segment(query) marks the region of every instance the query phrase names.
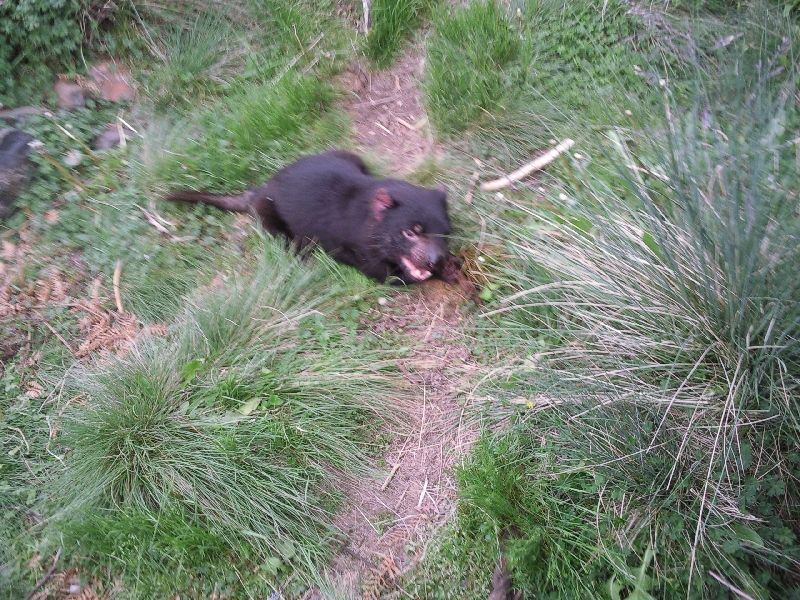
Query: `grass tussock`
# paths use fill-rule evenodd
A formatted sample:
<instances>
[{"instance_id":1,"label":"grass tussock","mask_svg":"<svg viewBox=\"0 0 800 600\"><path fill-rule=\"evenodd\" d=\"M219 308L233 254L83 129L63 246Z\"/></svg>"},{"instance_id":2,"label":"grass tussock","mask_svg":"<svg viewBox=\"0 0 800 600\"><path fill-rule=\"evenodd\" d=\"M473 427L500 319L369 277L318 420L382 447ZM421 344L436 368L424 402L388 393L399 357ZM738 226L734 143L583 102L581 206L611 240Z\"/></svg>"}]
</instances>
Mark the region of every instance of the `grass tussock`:
<instances>
[{"instance_id":1,"label":"grass tussock","mask_svg":"<svg viewBox=\"0 0 800 600\"><path fill-rule=\"evenodd\" d=\"M377 0L370 5L370 18L371 26L365 42L364 51L365 55L379 67L383 68L391 65L400 49L402 42L410 36L423 18L427 15L435 4L437 0Z\"/></svg>"},{"instance_id":2,"label":"grass tussock","mask_svg":"<svg viewBox=\"0 0 800 600\"><path fill-rule=\"evenodd\" d=\"M640 20L627 12L625 5L615 2L605 3L601 12L590 2L565 3L548 1L520 3L513 11L494 1L472 3L465 8L443 8L435 14L433 31L427 42L428 58L425 86L428 108L433 123L443 135L455 138L467 133L474 152L495 159L520 158L529 154L532 148L546 146L551 137L575 137L589 125L598 126L647 96L647 83L631 66L636 63L647 64L646 49L640 47L638 56L632 43L644 30Z\"/></svg>"},{"instance_id":3,"label":"grass tussock","mask_svg":"<svg viewBox=\"0 0 800 600\"><path fill-rule=\"evenodd\" d=\"M344 135L343 118L332 108L337 96L333 87L312 78L288 75L271 86L245 84L230 97L220 100L211 108L198 116L176 124L166 133L155 130L150 137L150 145L143 154L143 174L154 186L163 190L181 188L227 191L241 190L264 182L272 172L293 158L329 147Z\"/></svg>"},{"instance_id":4,"label":"grass tussock","mask_svg":"<svg viewBox=\"0 0 800 600\"><path fill-rule=\"evenodd\" d=\"M151 547L167 560L163 569L199 569L201 555L190 557L195 542L205 552L222 552L233 560L261 565L261 585L271 585L293 572L298 581L307 581L336 538L331 514L340 501L340 484L355 474L365 474L370 443L383 423L399 423L402 397L379 348L369 344L330 311L347 295L341 284L332 286L325 265L300 264L301 259L289 256L277 241L267 241L259 267L223 289L196 295L166 342L142 340L124 359L103 359L71 376L71 387L84 404L66 412L62 445L70 451L52 497L58 508L56 523L76 545L73 551L94 563L111 564L103 549L117 543L109 537L125 530L128 541L119 551L131 560L114 566L139 587L134 549Z\"/></svg>"},{"instance_id":5,"label":"grass tussock","mask_svg":"<svg viewBox=\"0 0 800 600\"><path fill-rule=\"evenodd\" d=\"M620 594L641 589L647 596L723 598L730 593L720 579L756 598L787 597L798 589L800 488L797 484L800 465L797 397L800 380L800 287L793 273L800 262L797 166L784 124L796 113L784 86L772 92L762 83L760 96L746 95L736 111L669 118L666 135L635 156L611 133L622 153L624 177L613 179L584 168L573 171L572 201L556 216L533 215L513 231L512 252L534 268L510 269L504 281L519 290L486 315L527 358L498 372L496 393L514 401L522 410L500 409L498 416L516 415L513 435L541 445L546 458L520 450L506 469L511 477L554 477L556 487L580 475L585 483L567 487L566 501L591 516L599 545L597 559L611 569L605 584ZM491 512L507 527L522 531L517 543L534 532L495 507ZM554 550L549 554L579 578L585 574L581 561L561 560ZM541 568L519 564L519 582Z\"/></svg>"},{"instance_id":6,"label":"grass tussock","mask_svg":"<svg viewBox=\"0 0 800 600\"><path fill-rule=\"evenodd\" d=\"M345 135L344 118L332 107L338 95L332 86L312 78L287 76L271 86L245 84L227 98L218 100L213 107L197 116L165 127L161 124L153 128L139 168L140 176L148 181L149 185L163 192L178 188L224 191L238 191L265 182L273 172L292 159L335 145Z\"/></svg>"},{"instance_id":7,"label":"grass tussock","mask_svg":"<svg viewBox=\"0 0 800 600\"><path fill-rule=\"evenodd\" d=\"M428 62L425 89L429 110L434 123L443 133L457 133L499 110L507 96L509 88L514 87L506 68L520 53L520 40L510 26L503 11L495 1L473 3L463 9L442 9L434 18L434 31L428 43Z\"/></svg>"},{"instance_id":8,"label":"grass tussock","mask_svg":"<svg viewBox=\"0 0 800 600\"><path fill-rule=\"evenodd\" d=\"M231 25L222 15L214 13L201 13L191 22L167 22L157 44L152 42L151 52L162 59L163 67L155 69L148 81L148 95L155 100L158 107L189 101L196 104L207 93L226 87L243 68L244 48Z\"/></svg>"}]
</instances>

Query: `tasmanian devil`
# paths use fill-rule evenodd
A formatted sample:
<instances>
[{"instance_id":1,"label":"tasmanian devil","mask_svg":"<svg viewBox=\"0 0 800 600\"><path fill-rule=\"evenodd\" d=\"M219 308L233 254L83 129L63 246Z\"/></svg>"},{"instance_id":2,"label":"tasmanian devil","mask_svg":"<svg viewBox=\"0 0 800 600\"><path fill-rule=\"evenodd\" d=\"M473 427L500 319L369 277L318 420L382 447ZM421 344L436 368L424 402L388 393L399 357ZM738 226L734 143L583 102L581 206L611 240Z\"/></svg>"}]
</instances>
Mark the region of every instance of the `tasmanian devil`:
<instances>
[{"instance_id":1,"label":"tasmanian devil","mask_svg":"<svg viewBox=\"0 0 800 600\"><path fill-rule=\"evenodd\" d=\"M204 202L226 210L256 213L267 230L274 235L283 235L302 247L313 241L340 262L353 266L368 276L380 281L412 283L424 281L434 276L453 282L456 278L459 261L449 253L447 238L450 228L445 191L429 189L398 180L374 178L360 157L347 151L332 151L305 157L281 169L266 183L238 194L215 194L191 191L178 191L167 196L169 200Z\"/></svg>"}]
</instances>

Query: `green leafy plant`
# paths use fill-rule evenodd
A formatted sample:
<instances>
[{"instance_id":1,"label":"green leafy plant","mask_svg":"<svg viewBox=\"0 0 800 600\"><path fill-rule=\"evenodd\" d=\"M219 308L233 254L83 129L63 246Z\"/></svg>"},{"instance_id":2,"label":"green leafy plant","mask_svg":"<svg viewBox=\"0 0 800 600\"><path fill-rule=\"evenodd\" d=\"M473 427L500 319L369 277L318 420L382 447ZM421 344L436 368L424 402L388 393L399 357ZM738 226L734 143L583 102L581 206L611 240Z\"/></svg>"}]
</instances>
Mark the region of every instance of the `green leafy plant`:
<instances>
[{"instance_id":1,"label":"green leafy plant","mask_svg":"<svg viewBox=\"0 0 800 600\"><path fill-rule=\"evenodd\" d=\"M81 46L82 36L80 19L82 6L77 0L10 0L0 5L0 102L11 103L18 100L16 86L26 78L19 77L23 72L40 84L52 75L51 67L62 67L69 64Z\"/></svg>"}]
</instances>

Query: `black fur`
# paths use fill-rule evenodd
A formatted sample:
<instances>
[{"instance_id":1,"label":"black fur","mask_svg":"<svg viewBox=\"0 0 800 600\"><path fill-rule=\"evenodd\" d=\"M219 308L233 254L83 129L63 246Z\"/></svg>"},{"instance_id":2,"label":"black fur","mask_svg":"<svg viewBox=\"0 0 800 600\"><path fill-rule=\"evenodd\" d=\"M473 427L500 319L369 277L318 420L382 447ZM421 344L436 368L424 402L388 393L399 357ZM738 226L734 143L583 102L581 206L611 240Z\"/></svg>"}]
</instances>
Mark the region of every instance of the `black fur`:
<instances>
[{"instance_id":1,"label":"black fur","mask_svg":"<svg viewBox=\"0 0 800 600\"><path fill-rule=\"evenodd\" d=\"M284 235L301 247L313 241L339 261L355 267L368 276L381 281L419 282L433 276L441 276L446 263L451 258L446 237L451 233L445 192L417 186L399 180L374 178L362 160L354 154L341 150L302 158L280 170L266 184L235 195L185 191L172 193L167 199L205 202L227 210L255 212L266 229L275 235Z\"/></svg>"}]
</instances>

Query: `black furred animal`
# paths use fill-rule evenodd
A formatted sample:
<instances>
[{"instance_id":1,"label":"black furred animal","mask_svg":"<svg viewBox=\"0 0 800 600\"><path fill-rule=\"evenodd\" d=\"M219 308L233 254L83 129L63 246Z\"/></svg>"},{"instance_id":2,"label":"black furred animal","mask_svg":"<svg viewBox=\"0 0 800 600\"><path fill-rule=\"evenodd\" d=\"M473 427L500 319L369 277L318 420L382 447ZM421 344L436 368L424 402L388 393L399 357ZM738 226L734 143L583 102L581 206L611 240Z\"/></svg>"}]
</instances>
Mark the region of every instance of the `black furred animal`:
<instances>
[{"instance_id":1,"label":"black furred animal","mask_svg":"<svg viewBox=\"0 0 800 600\"><path fill-rule=\"evenodd\" d=\"M347 151L331 151L302 158L278 171L263 185L232 195L190 191L176 191L166 199L207 203L226 210L256 213L267 230L274 235L283 235L302 247L313 241L340 262L353 266L368 276L380 281L415 283L437 276L449 281L453 278L453 266L458 260L449 253L447 237L451 232L444 189L434 190L393 179L382 179L372 176L360 157Z\"/></svg>"}]
</instances>

